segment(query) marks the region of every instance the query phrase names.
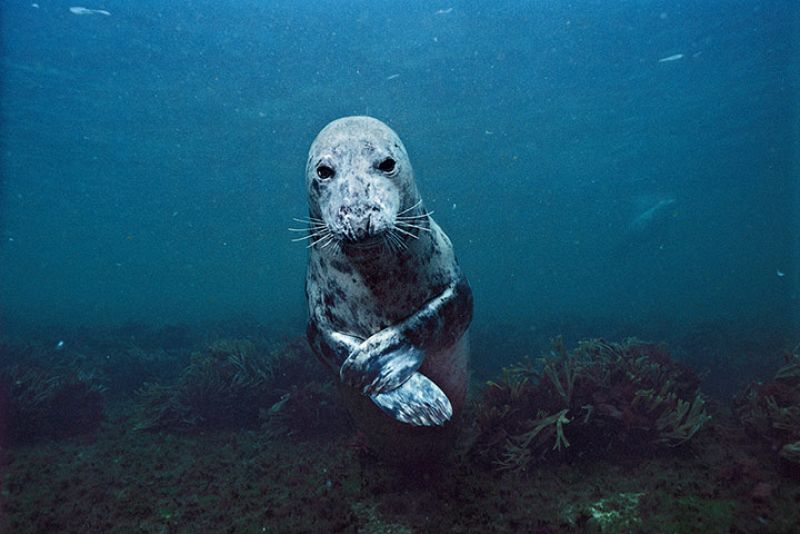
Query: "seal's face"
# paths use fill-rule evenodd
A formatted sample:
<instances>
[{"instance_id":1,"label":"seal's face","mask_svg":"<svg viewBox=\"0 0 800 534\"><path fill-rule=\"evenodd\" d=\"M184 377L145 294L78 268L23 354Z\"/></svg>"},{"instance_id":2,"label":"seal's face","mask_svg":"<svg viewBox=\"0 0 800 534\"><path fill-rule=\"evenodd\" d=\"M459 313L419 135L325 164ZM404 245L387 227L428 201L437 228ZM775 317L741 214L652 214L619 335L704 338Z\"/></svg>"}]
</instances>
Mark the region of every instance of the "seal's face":
<instances>
[{"instance_id":1,"label":"seal's face","mask_svg":"<svg viewBox=\"0 0 800 534\"><path fill-rule=\"evenodd\" d=\"M419 201L413 178L413 172L405 149L397 134L383 123L370 117L347 117L331 123L320 132L310 150L306 172L311 216L322 220L335 239L345 245L376 243L394 227L398 213Z\"/></svg>"}]
</instances>

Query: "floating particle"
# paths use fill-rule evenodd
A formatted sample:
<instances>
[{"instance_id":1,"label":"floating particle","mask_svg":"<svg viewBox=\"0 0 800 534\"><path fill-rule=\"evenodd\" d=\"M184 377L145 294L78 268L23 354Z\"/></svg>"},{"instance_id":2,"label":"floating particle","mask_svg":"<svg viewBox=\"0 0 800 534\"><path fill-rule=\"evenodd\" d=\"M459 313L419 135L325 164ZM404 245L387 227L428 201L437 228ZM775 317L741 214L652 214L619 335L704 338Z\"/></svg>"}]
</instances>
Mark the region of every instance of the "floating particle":
<instances>
[{"instance_id":1,"label":"floating particle","mask_svg":"<svg viewBox=\"0 0 800 534\"><path fill-rule=\"evenodd\" d=\"M684 58L684 54L675 54L670 56L664 57L658 60L659 63L662 63L675 61Z\"/></svg>"},{"instance_id":2,"label":"floating particle","mask_svg":"<svg viewBox=\"0 0 800 534\"><path fill-rule=\"evenodd\" d=\"M77 15L93 15L97 14L99 15L110 16L111 14L109 11L100 9L91 9L77 6L69 7L70 12Z\"/></svg>"}]
</instances>

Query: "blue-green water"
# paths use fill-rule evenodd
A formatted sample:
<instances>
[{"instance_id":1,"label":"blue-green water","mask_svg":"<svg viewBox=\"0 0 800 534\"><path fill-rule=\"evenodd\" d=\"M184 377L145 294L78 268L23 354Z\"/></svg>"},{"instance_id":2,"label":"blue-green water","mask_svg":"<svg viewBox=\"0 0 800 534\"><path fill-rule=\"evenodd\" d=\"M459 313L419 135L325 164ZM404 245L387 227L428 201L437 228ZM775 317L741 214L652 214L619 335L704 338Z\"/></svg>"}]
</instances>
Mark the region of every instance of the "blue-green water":
<instances>
[{"instance_id":1,"label":"blue-green water","mask_svg":"<svg viewBox=\"0 0 800 534\"><path fill-rule=\"evenodd\" d=\"M451 239L476 294L475 340L506 337L567 316L586 322L589 335L595 320L632 325L659 334L690 323L725 320L785 330L797 325L799 271L798 210L798 5L791 1L479 2L292 2L288 1L92 2L83 7L107 12L73 13L69 2L3 2L2 11L2 185L0 193L0 310L5 331L35 328L57 333L61 327L141 322L157 324L215 321L246 313L286 331L302 333L305 316L303 285L306 249L290 240L291 218L305 215L304 164L309 142L329 120L348 114L370 114L389 123L407 144L424 198ZM634 219L664 199L674 199L642 233L629 230Z\"/></svg>"},{"instance_id":2,"label":"blue-green water","mask_svg":"<svg viewBox=\"0 0 800 534\"><path fill-rule=\"evenodd\" d=\"M800 105L800 3L796 0L376 1L295 0L3 0L0 4L0 532L800 532ZM397 131L408 150L426 206L451 239L476 301L471 331L471 387L466 405L440 435L456 438L436 464L387 467L390 454L364 439L364 421L348 417L328 369L315 361L306 342L305 243L292 242L293 218L307 216L305 170L308 147L320 129L333 119L353 114L377 116ZM409 459L425 446L410 440Z\"/></svg>"}]
</instances>

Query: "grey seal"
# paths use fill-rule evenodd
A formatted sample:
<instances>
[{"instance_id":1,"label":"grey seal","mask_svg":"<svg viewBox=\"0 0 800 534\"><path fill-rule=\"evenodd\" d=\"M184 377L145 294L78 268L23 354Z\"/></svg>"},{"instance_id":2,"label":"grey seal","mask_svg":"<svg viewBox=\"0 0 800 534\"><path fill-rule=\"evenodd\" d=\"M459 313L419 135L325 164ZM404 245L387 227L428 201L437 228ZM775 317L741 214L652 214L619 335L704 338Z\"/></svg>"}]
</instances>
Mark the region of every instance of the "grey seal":
<instances>
[{"instance_id":1,"label":"grey seal","mask_svg":"<svg viewBox=\"0 0 800 534\"><path fill-rule=\"evenodd\" d=\"M309 216L303 222L308 224L309 255L306 288L309 316L307 336L314 353L336 375L357 423L365 423L367 433L392 436L391 429L439 428L458 415L464 405L468 383L468 327L472 318L473 301L470 286L456 259L451 242L426 209L418 190L407 151L397 134L381 121L363 115L334 120L319 133L310 148L306 170Z\"/></svg>"}]
</instances>

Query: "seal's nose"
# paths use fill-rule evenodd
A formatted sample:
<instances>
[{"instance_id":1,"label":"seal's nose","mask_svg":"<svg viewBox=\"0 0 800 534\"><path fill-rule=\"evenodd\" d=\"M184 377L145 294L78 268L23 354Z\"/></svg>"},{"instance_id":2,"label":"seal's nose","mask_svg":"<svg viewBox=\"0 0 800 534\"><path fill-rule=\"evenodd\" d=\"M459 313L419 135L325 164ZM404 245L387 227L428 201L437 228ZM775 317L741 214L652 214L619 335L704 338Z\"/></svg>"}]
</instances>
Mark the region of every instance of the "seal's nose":
<instances>
[{"instance_id":1,"label":"seal's nose","mask_svg":"<svg viewBox=\"0 0 800 534\"><path fill-rule=\"evenodd\" d=\"M367 228L363 226L358 226L353 229L354 236L356 240L361 240L365 238L368 234L368 228Z\"/></svg>"},{"instance_id":2,"label":"seal's nose","mask_svg":"<svg viewBox=\"0 0 800 534\"><path fill-rule=\"evenodd\" d=\"M349 222L348 226L350 230L351 238L356 241L362 240L366 238L370 235L370 216L362 217L355 217L351 216L348 222Z\"/></svg>"},{"instance_id":3,"label":"seal's nose","mask_svg":"<svg viewBox=\"0 0 800 534\"><path fill-rule=\"evenodd\" d=\"M353 241L358 241L367 238L370 234L372 226L370 219L370 215L363 213L364 210L360 210L351 206L343 206L339 208L338 217L340 224L347 238Z\"/></svg>"}]
</instances>

